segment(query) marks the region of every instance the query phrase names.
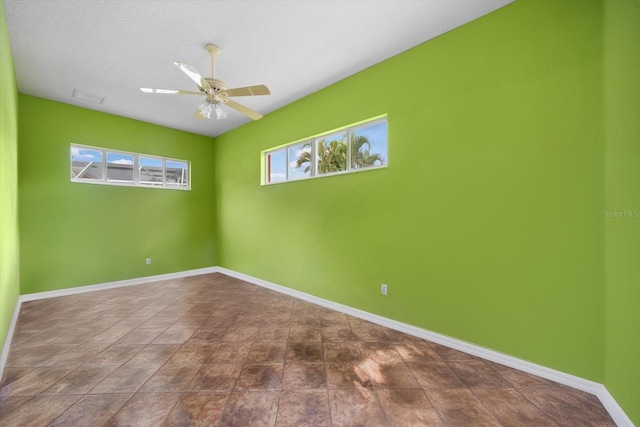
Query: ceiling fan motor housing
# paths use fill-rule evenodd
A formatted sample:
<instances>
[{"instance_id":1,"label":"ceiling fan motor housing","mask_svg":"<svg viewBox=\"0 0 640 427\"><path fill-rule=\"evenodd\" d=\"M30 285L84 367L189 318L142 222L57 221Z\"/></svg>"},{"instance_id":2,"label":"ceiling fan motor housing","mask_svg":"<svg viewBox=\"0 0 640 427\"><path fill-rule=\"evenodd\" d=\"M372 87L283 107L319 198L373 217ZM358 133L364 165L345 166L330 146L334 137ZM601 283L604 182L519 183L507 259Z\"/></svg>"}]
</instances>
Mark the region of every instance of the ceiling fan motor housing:
<instances>
[{"instance_id":1,"label":"ceiling fan motor housing","mask_svg":"<svg viewBox=\"0 0 640 427\"><path fill-rule=\"evenodd\" d=\"M225 83L220 80L213 78L204 78L204 79L214 91L215 92L222 92L228 90L228 87Z\"/></svg>"}]
</instances>

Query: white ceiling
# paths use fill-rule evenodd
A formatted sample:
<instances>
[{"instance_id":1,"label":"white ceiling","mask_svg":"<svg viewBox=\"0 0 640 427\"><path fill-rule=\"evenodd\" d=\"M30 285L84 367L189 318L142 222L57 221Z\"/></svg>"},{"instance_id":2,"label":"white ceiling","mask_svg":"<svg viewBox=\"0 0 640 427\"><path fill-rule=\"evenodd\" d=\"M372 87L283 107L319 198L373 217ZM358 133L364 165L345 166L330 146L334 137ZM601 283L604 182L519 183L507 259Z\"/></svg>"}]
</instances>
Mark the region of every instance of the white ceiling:
<instances>
[{"instance_id":1,"label":"white ceiling","mask_svg":"<svg viewBox=\"0 0 640 427\"><path fill-rule=\"evenodd\" d=\"M508 4L513 0L255 0L48 0L4 0L10 39L19 92L209 136L217 136L251 120L233 110L225 120L197 120L193 115L202 98L189 96L143 94L139 87L196 90L195 84L171 63L176 60L193 64L205 78L210 75L210 58L204 48L206 43L216 43L223 51L216 59L216 76L230 87L266 84L273 94L267 96L233 98L264 115L399 53ZM91 94L107 96L106 102L102 105L71 98L75 88Z\"/></svg>"}]
</instances>

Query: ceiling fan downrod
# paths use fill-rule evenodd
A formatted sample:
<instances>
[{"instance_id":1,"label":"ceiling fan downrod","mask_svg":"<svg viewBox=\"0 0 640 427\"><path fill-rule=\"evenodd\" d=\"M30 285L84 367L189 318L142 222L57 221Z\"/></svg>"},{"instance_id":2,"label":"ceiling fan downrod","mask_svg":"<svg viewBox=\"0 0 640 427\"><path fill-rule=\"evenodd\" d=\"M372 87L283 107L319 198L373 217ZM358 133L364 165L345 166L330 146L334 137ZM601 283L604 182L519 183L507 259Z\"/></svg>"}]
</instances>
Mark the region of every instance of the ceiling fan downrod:
<instances>
[{"instance_id":1,"label":"ceiling fan downrod","mask_svg":"<svg viewBox=\"0 0 640 427\"><path fill-rule=\"evenodd\" d=\"M214 44L208 44L205 46L205 50L210 54L211 58L211 78L213 79L215 76L215 56L219 55L221 53L221 49L216 45Z\"/></svg>"}]
</instances>

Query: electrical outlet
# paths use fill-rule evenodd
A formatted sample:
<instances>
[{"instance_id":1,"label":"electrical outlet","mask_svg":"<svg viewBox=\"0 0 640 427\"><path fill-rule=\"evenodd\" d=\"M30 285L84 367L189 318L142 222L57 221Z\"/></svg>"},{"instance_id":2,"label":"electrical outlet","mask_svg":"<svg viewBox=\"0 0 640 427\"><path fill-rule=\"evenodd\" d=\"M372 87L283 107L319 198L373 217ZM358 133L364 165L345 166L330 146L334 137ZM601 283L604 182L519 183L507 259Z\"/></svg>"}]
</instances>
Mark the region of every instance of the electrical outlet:
<instances>
[{"instance_id":1,"label":"electrical outlet","mask_svg":"<svg viewBox=\"0 0 640 427\"><path fill-rule=\"evenodd\" d=\"M381 284L381 294L383 295L387 295L387 284Z\"/></svg>"},{"instance_id":2,"label":"electrical outlet","mask_svg":"<svg viewBox=\"0 0 640 427\"><path fill-rule=\"evenodd\" d=\"M146 265L150 265L151 263L151 258L146 258Z\"/></svg>"}]
</instances>

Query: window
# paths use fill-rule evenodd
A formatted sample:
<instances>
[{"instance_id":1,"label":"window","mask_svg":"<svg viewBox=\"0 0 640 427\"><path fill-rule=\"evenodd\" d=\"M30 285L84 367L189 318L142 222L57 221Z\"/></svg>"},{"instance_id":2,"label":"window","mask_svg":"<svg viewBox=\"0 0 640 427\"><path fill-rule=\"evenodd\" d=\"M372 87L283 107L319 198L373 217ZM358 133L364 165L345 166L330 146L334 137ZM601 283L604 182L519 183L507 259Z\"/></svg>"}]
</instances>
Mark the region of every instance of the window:
<instances>
[{"instance_id":1,"label":"window","mask_svg":"<svg viewBox=\"0 0 640 427\"><path fill-rule=\"evenodd\" d=\"M349 133L345 132L321 137L316 140L317 162L317 173L320 175L339 172L347 170L348 158L348 145Z\"/></svg>"},{"instance_id":2,"label":"window","mask_svg":"<svg viewBox=\"0 0 640 427\"><path fill-rule=\"evenodd\" d=\"M71 178L72 182L109 184L113 185L140 186L190 190L190 163L183 160L171 159L134 153L115 151L101 148L77 145L71 145Z\"/></svg>"},{"instance_id":3,"label":"window","mask_svg":"<svg viewBox=\"0 0 640 427\"><path fill-rule=\"evenodd\" d=\"M102 180L103 162L103 155L101 150L72 146L71 148L72 164L71 169L72 179L77 180L84 180L91 181Z\"/></svg>"},{"instance_id":4,"label":"window","mask_svg":"<svg viewBox=\"0 0 640 427\"><path fill-rule=\"evenodd\" d=\"M154 157L140 156L139 159L139 181L140 185L163 186L164 180L164 164L163 159Z\"/></svg>"},{"instance_id":5,"label":"window","mask_svg":"<svg viewBox=\"0 0 640 427\"><path fill-rule=\"evenodd\" d=\"M287 177L287 161L286 163L287 154L285 149L283 149L267 154L266 160L267 164L267 179L269 183L274 183L286 181Z\"/></svg>"},{"instance_id":6,"label":"window","mask_svg":"<svg viewBox=\"0 0 640 427\"><path fill-rule=\"evenodd\" d=\"M165 177L166 186L169 187L180 188L184 188L188 187L188 166L187 162L167 160L165 161L166 165L165 170L166 170Z\"/></svg>"},{"instance_id":7,"label":"window","mask_svg":"<svg viewBox=\"0 0 640 427\"><path fill-rule=\"evenodd\" d=\"M279 147L263 152L263 161L264 169L263 184L271 184L314 177L318 177L388 166L387 125L387 116L382 116L318 136Z\"/></svg>"},{"instance_id":8,"label":"window","mask_svg":"<svg viewBox=\"0 0 640 427\"><path fill-rule=\"evenodd\" d=\"M118 183L127 183L132 184L134 181L133 165L134 161L134 157L132 154L122 153L107 152L107 181Z\"/></svg>"},{"instance_id":9,"label":"window","mask_svg":"<svg viewBox=\"0 0 640 427\"><path fill-rule=\"evenodd\" d=\"M288 147L288 179L298 179L312 176L311 175L312 163L312 158L311 154L312 146L311 142L301 144Z\"/></svg>"}]
</instances>

